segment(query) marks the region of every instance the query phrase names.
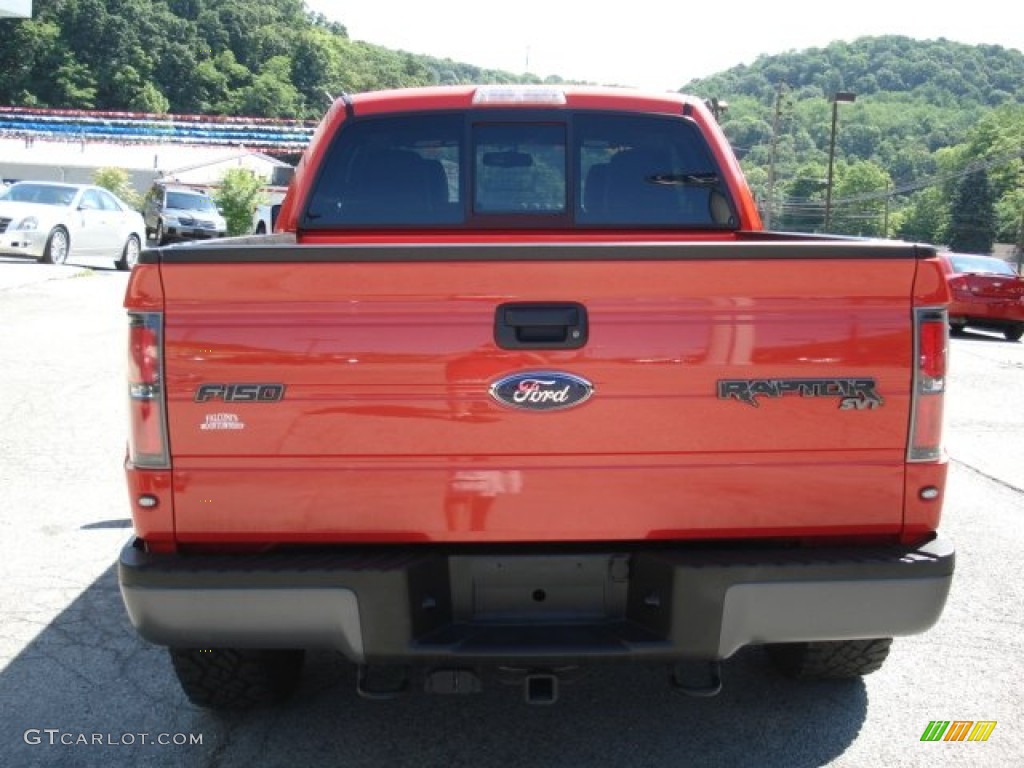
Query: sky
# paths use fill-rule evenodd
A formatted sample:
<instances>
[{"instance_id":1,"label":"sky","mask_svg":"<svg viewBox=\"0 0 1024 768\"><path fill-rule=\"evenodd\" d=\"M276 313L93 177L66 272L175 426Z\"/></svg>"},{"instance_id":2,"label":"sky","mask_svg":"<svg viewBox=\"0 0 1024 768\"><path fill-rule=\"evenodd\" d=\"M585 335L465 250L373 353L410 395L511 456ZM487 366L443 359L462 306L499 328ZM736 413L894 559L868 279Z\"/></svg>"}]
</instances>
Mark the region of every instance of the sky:
<instances>
[{"instance_id":1,"label":"sky","mask_svg":"<svg viewBox=\"0 0 1024 768\"><path fill-rule=\"evenodd\" d=\"M836 40L852 41L862 36L901 35L922 40L942 38L969 44L992 44L1024 51L1024 7L1016 0L933 1L869 0L831 2L800 0L669 0L581 1L577 0L508 0L502 4L481 0L305 0L308 8L346 26L350 38L397 50L445 58L485 68L598 83L675 91L691 79L705 77L741 64L752 64L760 55L823 47Z\"/></svg>"}]
</instances>

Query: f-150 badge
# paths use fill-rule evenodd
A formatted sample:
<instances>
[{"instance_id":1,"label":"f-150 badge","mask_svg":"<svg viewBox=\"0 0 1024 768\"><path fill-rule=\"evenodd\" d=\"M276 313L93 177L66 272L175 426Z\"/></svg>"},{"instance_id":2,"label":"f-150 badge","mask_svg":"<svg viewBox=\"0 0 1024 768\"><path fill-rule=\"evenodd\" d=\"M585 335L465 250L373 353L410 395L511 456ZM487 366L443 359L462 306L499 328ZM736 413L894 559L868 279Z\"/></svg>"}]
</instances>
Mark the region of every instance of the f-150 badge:
<instances>
[{"instance_id":1,"label":"f-150 badge","mask_svg":"<svg viewBox=\"0 0 1024 768\"><path fill-rule=\"evenodd\" d=\"M285 385L277 383L203 383L195 390L194 401L201 403L212 401L263 403L280 401L284 397Z\"/></svg>"},{"instance_id":2,"label":"f-150 badge","mask_svg":"<svg viewBox=\"0 0 1024 768\"><path fill-rule=\"evenodd\" d=\"M536 411L548 411L566 409L582 404L593 394L594 388L590 382L582 378L571 374L549 371L535 371L515 374L505 377L493 383L490 388L490 395L501 404L515 408Z\"/></svg>"},{"instance_id":3,"label":"f-150 badge","mask_svg":"<svg viewBox=\"0 0 1024 768\"><path fill-rule=\"evenodd\" d=\"M734 399L759 408L758 397L779 398L790 396L798 396L808 398L833 397L839 399L839 409L844 410L872 410L882 405L884 401L877 391L877 381L872 378L797 378L793 379L753 379L719 380L717 386L719 399Z\"/></svg>"}]
</instances>

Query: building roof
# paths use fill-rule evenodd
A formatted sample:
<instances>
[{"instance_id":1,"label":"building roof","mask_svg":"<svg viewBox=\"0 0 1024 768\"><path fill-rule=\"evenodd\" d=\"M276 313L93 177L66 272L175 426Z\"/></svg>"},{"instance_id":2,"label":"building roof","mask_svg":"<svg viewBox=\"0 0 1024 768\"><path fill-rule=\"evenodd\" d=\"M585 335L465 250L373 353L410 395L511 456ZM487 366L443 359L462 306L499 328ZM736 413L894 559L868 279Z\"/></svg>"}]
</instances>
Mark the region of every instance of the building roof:
<instances>
[{"instance_id":1,"label":"building roof","mask_svg":"<svg viewBox=\"0 0 1024 768\"><path fill-rule=\"evenodd\" d=\"M147 145L92 142L51 141L33 138L0 138L0 176L5 165L32 165L71 168L92 168L115 167L131 170L148 171L166 175L251 158L268 168L288 167L288 164L260 152L237 148L152 144Z\"/></svg>"}]
</instances>

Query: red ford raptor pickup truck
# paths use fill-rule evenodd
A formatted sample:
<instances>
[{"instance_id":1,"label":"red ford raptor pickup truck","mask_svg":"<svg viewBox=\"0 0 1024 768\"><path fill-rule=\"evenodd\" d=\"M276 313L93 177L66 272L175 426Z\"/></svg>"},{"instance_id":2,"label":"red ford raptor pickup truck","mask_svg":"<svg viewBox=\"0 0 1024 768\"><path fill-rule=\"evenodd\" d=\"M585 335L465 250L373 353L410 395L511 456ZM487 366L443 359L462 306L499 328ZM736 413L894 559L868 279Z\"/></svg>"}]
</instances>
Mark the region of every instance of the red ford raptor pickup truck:
<instances>
[{"instance_id":1,"label":"red ford raptor pickup truck","mask_svg":"<svg viewBox=\"0 0 1024 768\"><path fill-rule=\"evenodd\" d=\"M373 92L338 98L311 139L283 203L273 235L169 246L144 252L126 290L130 427L126 465L135 535L119 555L119 582L129 617L143 638L166 647L188 699L210 708L239 708L280 701L295 690L307 649L336 649L353 664L358 692L370 698L396 695L414 684L439 693L476 692L491 675L512 676L530 703L552 704L565 681L591 664L629 661L663 665L669 682L692 694L713 694L721 686L720 665L745 646L761 646L784 673L801 678L857 677L881 667L893 638L926 631L941 615L954 569L954 547L938 533L947 466L941 441L950 297L935 248L910 243L766 232L735 157L710 111L699 98L606 88L463 86Z\"/></svg>"}]
</instances>

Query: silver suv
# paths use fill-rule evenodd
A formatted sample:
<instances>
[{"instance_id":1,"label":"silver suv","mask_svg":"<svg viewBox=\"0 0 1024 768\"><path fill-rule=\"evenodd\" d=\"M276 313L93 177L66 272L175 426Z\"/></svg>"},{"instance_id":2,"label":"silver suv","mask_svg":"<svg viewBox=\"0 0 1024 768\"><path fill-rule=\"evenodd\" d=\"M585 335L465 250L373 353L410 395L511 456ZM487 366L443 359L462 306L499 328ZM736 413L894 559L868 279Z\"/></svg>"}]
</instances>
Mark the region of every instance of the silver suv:
<instances>
[{"instance_id":1,"label":"silver suv","mask_svg":"<svg viewBox=\"0 0 1024 768\"><path fill-rule=\"evenodd\" d=\"M147 236L152 238L159 245L178 240L206 239L224 237L227 233L226 222L212 198L204 192L188 188L158 185L152 187L146 197L143 212Z\"/></svg>"}]
</instances>

